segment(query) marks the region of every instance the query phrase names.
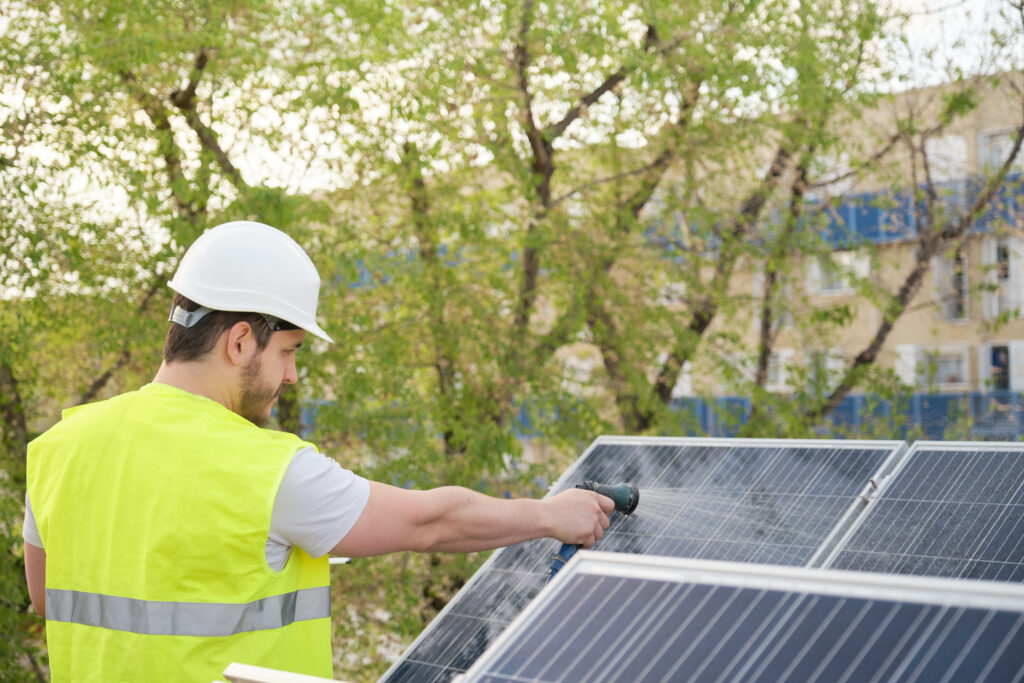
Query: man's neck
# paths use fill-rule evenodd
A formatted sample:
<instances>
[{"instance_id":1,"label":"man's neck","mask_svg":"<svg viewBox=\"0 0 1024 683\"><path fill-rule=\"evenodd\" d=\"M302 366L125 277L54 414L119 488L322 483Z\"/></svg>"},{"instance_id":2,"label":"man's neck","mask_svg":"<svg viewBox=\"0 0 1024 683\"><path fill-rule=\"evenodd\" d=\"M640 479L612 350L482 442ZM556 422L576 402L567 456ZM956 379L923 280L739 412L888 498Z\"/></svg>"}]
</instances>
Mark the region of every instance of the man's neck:
<instances>
[{"instance_id":1,"label":"man's neck","mask_svg":"<svg viewBox=\"0 0 1024 683\"><path fill-rule=\"evenodd\" d=\"M231 394L228 390L228 385L220 380L219 373L207 364L200 361L169 363L163 361L152 382L166 384L213 400L232 410Z\"/></svg>"}]
</instances>

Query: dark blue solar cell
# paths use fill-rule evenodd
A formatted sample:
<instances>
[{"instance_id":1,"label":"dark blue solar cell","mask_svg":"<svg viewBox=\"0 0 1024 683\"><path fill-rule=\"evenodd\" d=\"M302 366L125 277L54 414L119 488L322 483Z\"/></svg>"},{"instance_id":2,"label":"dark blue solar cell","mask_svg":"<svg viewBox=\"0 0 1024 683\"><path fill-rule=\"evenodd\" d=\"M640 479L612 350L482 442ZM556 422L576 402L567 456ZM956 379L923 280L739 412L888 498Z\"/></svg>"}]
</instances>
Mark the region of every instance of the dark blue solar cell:
<instances>
[{"instance_id":1,"label":"dark blue solar cell","mask_svg":"<svg viewBox=\"0 0 1024 683\"><path fill-rule=\"evenodd\" d=\"M413 683L438 683L451 680L453 673L447 667L406 660L399 663L392 673L393 676L397 676L401 680Z\"/></svg>"},{"instance_id":2,"label":"dark blue solar cell","mask_svg":"<svg viewBox=\"0 0 1024 683\"><path fill-rule=\"evenodd\" d=\"M1018 676L1024 663L1024 594L1007 610L958 605L955 598L942 599L950 604L865 598L872 589L861 585L846 593L797 587L784 591L744 584L739 586L574 573L507 638L501 650L487 654L479 674L468 681L690 681L734 680L771 682L786 681L926 681L1011 680L997 677L1011 672Z\"/></svg>"}]
</instances>

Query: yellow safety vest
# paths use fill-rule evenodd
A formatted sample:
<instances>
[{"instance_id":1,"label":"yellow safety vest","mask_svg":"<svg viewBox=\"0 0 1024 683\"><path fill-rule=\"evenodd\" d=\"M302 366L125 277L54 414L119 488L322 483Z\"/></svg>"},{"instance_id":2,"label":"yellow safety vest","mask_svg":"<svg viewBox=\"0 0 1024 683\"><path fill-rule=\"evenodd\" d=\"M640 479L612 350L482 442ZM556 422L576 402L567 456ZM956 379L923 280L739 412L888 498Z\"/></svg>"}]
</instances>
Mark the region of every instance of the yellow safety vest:
<instances>
[{"instance_id":1,"label":"yellow safety vest","mask_svg":"<svg viewBox=\"0 0 1024 683\"><path fill-rule=\"evenodd\" d=\"M282 571L273 571L266 562L265 547L276 490L295 451L309 445L291 434L261 429L212 400L167 385L150 384L135 392L66 411L62 421L28 445L28 491L46 556L46 632L53 681L210 681L219 679L224 668L233 661L325 677L332 675L328 558L314 559L295 547Z\"/></svg>"}]
</instances>

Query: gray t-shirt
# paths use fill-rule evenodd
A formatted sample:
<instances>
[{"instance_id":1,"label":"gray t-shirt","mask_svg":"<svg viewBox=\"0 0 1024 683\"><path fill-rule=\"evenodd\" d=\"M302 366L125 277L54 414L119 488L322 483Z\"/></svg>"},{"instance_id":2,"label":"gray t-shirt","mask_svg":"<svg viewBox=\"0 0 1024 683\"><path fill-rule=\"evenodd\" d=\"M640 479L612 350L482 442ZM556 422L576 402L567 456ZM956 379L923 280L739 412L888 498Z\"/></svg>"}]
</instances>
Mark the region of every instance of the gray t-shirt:
<instances>
[{"instance_id":1,"label":"gray t-shirt","mask_svg":"<svg viewBox=\"0 0 1024 683\"><path fill-rule=\"evenodd\" d=\"M267 563L277 571L285 565L292 547L296 545L312 557L324 556L353 528L369 498L369 481L341 467L336 461L321 454L312 448L304 448L295 453L283 477L275 499L266 547ZM40 548L44 547L38 531L27 495L23 535L25 542Z\"/></svg>"}]
</instances>

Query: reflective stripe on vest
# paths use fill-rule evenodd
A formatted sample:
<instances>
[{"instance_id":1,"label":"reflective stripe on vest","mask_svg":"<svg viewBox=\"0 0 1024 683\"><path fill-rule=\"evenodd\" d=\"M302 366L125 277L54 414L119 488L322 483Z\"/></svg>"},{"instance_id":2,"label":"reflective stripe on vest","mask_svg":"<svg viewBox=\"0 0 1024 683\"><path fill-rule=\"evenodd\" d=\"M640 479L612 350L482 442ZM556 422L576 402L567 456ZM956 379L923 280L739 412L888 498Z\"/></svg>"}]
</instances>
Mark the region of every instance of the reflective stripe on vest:
<instances>
[{"instance_id":1,"label":"reflective stripe on vest","mask_svg":"<svg viewBox=\"0 0 1024 683\"><path fill-rule=\"evenodd\" d=\"M70 590L46 589L46 619L141 634L213 637L283 627L298 621L330 617L329 588L325 586L305 589L241 604L151 601Z\"/></svg>"}]
</instances>

